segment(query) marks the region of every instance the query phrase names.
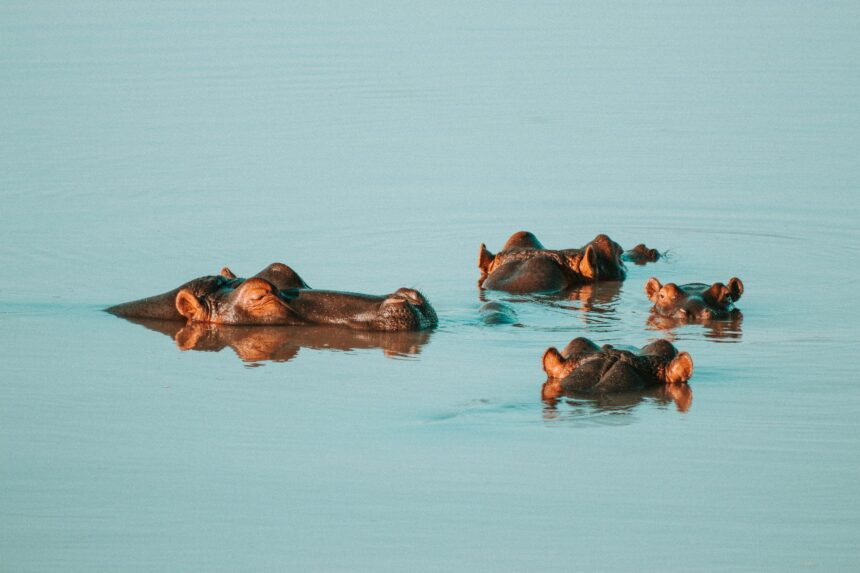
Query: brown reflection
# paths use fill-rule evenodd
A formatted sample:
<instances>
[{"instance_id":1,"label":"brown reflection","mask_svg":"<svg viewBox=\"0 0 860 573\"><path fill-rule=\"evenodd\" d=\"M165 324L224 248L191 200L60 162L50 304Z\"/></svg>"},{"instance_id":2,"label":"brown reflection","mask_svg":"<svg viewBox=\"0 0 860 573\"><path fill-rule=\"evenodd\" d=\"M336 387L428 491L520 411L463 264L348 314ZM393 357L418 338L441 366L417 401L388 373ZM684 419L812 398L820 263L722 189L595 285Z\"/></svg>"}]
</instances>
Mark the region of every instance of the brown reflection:
<instances>
[{"instance_id":1,"label":"brown reflection","mask_svg":"<svg viewBox=\"0 0 860 573\"><path fill-rule=\"evenodd\" d=\"M601 413L620 414L629 414L642 402L651 402L660 405L674 404L678 412L688 412L692 405L693 396L691 388L686 384L669 384L644 390L599 394L572 391L562 392L557 381L547 380L542 389L542 398L544 402L543 419L550 421L562 418L571 418L587 416Z\"/></svg>"},{"instance_id":2,"label":"brown reflection","mask_svg":"<svg viewBox=\"0 0 860 573\"><path fill-rule=\"evenodd\" d=\"M614 310L614 303L618 300L621 289L623 283L615 281L602 282L585 284L554 294L531 294L517 295L509 294L500 298L506 302L531 302L553 307L574 310L579 310L601 312L609 312ZM492 301L496 297L488 298L484 289L479 289L478 299L482 302ZM498 291L493 292L498 295Z\"/></svg>"},{"instance_id":3,"label":"brown reflection","mask_svg":"<svg viewBox=\"0 0 860 573\"><path fill-rule=\"evenodd\" d=\"M184 323L177 321L142 319L126 319L132 322L171 337L181 351L189 350L217 352L227 347L231 348L241 360L248 362L275 361L280 362L290 361L297 356L301 348L323 349L345 351L380 348L387 357L394 357L418 354L429 339L430 331L402 331L394 332L360 331L332 326L228 326L205 323Z\"/></svg>"},{"instance_id":4,"label":"brown reflection","mask_svg":"<svg viewBox=\"0 0 860 573\"><path fill-rule=\"evenodd\" d=\"M670 340L674 340L675 336L674 330L682 326L699 324L703 326L705 338L725 340L727 341L738 340L742 339L742 330L743 314L736 309L729 318L704 320L687 318L683 319L672 318L659 315L652 312L647 319L647 327L652 330L664 331L666 337Z\"/></svg>"},{"instance_id":5,"label":"brown reflection","mask_svg":"<svg viewBox=\"0 0 860 573\"><path fill-rule=\"evenodd\" d=\"M621 282L602 282L598 283L586 284L573 289L561 293L558 298L579 303L581 310L590 311L607 312L615 309L610 305L618 299L622 284Z\"/></svg>"}]
</instances>

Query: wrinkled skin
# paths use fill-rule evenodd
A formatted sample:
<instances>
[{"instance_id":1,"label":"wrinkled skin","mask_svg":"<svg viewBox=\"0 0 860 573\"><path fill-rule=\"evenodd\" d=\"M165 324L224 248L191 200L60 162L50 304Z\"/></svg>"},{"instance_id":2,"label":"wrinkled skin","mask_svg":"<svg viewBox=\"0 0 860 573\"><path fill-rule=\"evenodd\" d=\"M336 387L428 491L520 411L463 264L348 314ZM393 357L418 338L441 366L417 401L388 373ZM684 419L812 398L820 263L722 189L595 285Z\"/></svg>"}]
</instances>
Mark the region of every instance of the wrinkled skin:
<instances>
[{"instance_id":1,"label":"wrinkled skin","mask_svg":"<svg viewBox=\"0 0 860 573\"><path fill-rule=\"evenodd\" d=\"M418 354L430 338L430 331L408 331L388 332L360 331L329 326L306 326L299 328L285 328L278 326L229 326L195 322L185 324L179 321L150 319L130 319L130 321L166 335L173 339L180 350L189 351L219 352L225 348L231 348L241 360L248 362L274 361L283 362L293 360L303 348L348 351L359 349L380 348L386 356L392 357Z\"/></svg>"},{"instance_id":2,"label":"wrinkled skin","mask_svg":"<svg viewBox=\"0 0 860 573\"><path fill-rule=\"evenodd\" d=\"M148 318L231 325L286 325L337 324L360 330L391 331L420 330L436 326L438 320L432 307L419 291L402 288L388 295L379 296L345 292L310 289L298 275L287 266L275 263L249 279L241 279L225 268L221 276L210 276L198 278L164 294L111 307L107 311L126 318Z\"/></svg>"},{"instance_id":3,"label":"wrinkled skin","mask_svg":"<svg viewBox=\"0 0 860 573\"><path fill-rule=\"evenodd\" d=\"M684 321L692 320L694 321L730 318L738 313L734 306L735 302L739 300L743 293L744 287L740 279L734 277L729 280L727 285L719 282L708 285L701 283L693 283L682 285L671 283L663 285L657 279L652 277L645 285L645 291L648 297L654 304L652 311L658 315Z\"/></svg>"},{"instance_id":4,"label":"wrinkled skin","mask_svg":"<svg viewBox=\"0 0 860 573\"><path fill-rule=\"evenodd\" d=\"M542 389L543 399L553 399L569 393L602 394L635 391L668 385L685 384L693 374L693 363L689 353L679 351L667 340L658 340L634 352L615 348L611 345L598 346L588 339L580 337L573 340L560 352L555 347L547 349L543 357L543 367L548 377Z\"/></svg>"},{"instance_id":5,"label":"wrinkled skin","mask_svg":"<svg viewBox=\"0 0 860 573\"><path fill-rule=\"evenodd\" d=\"M492 254L483 243L480 248L478 265L481 275L478 283L479 287L516 293L559 293L583 284L601 281L623 281L626 277L626 270L622 258L624 254L623 249L606 235L600 235L580 249L549 250L544 247L534 234L521 230L510 237L498 254Z\"/></svg>"},{"instance_id":6,"label":"wrinkled skin","mask_svg":"<svg viewBox=\"0 0 860 573\"><path fill-rule=\"evenodd\" d=\"M223 288L234 288L246 280L238 278L229 268L223 267L220 275L206 276L195 279L165 293L113 306L105 310L110 313L126 318L146 318L168 320L187 320L177 309L176 302L177 294L184 289L190 292L195 296L202 297ZM282 263L273 263L252 277L265 279L280 290L287 291L294 289L306 289L310 288L298 274L288 266Z\"/></svg>"}]
</instances>

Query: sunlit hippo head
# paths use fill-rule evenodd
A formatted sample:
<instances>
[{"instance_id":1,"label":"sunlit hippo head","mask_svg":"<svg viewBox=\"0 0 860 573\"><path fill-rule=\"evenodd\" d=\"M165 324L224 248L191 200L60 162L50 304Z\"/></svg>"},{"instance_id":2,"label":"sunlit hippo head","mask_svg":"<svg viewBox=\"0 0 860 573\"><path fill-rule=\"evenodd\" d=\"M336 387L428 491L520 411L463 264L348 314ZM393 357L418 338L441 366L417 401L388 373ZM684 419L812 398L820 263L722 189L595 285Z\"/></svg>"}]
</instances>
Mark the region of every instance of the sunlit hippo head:
<instances>
[{"instance_id":1,"label":"sunlit hippo head","mask_svg":"<svg viewBox=\"0 0 860 573\"><path fill-rule=\"evenodd\" d=\"M266 279L254 277L235 285L231 283L201 294L184 287L177 293L175 302L177 311L190 322L202 322L231 325L341 324L358 329L390 331L419 330L435 326L437 322L435 311L423 295L416 290L402 288L389 295L379 296L331 291L304 289L282 291Z\"/></svg>"},{"instance_id":2,"label":"sunlit hippo head","mask_svg":"<svg viewBox=\"0 0 860 573\"><path fill-rule=\"evenodd\" d=\"M611 393L637 390L662 385L685 384L693 374L693 360L687 352L679 352L670 342L660 339L634 351L618 349L610 345L599 346L587 338L580 337L573 340L561 351L551 346L543 355L542 364L548 378L543 387L542 393L545 398L554 398L567 392Z\"/></svg>"},{"instance_id":3,"label":"sunlit hippo head","mask_svg":"<svg viewBox=\"0 0 860 573\"><path fill-rule=\"evenodd\" d=\"M393 331L420 330L435 327L438 321L435 311L425 297L414 289L402 288L388 295L370 295L347 292L310 289L297 273L282 263L274 263L253 277L246 279L239 278L225 266L220 275L199 277L163 294L113 306L105 310L115 315L128 318L183 320L189 323L204 323L230 325L283 325L322 324L341 325L360 330Z\"/></svg>"},{"instance_id":4,"label":"sunlit hippo head","mask_svg":"<svg viewBox=\"0 0 860 573\"><path fill-rule=\"evenodd\" d=\"M725 284L718 282L709 285L701 283L693 283L682 285L678 285L674 283L661 284L659 280L653 277L645 284L645 291L649 299L654 303L653 310L657 314L677 319L707 320L712 319L727 318L737 312L733 304L743 295L744 287L740 279L733 277Z\"/></svg>"},{"instance_id":5,"label":"sunlit hippo head","mask_svg":"<svg viewBox=\"0 0 860 573\"><path fill-rule=\"evenodd\" d=\"M582 248L554 250L545 248L533 233L520 231L509 237L500 253L492 254L483 243L479 249L478 265L481 274L478 284L483 288L518 293L558 293L582 284L603 281L623 281L626 276L626 269L622 259L623 249L606 235L600 234Z\"/></svg>"}]
</instances>

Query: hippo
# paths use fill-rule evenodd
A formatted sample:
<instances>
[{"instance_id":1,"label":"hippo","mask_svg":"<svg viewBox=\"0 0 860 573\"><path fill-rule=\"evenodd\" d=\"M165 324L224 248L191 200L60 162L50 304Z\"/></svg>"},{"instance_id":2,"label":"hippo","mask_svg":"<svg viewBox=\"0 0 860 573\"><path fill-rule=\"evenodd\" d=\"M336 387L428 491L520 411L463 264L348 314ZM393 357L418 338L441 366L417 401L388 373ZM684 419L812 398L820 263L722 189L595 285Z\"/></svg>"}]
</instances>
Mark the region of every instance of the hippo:
<instances>
[{"instance_id":1,"label":"hippo","mask_svg":"<svg viewBox=\"0 0 860 573\"><path fill-rule=\"evenodd\" d=\"M299 328L285 328L281 326L234 326L195 322L185 323L173 320L128 318L129 321L170 337L181 351L218 352L226 348L231 348L242 361L255 363L265 361L286 362L294 359L302 348L348 351L363 349L380 348L386 357L401 357L420 353L423 346L429 341L430 331L370 331L347 329L329 325L310 325Z\"/></svg>"},{"instance_id":2,"label":"hippo","mask_svg":"<svg viewBox=\"0 0 860 573\"><path fill-rule=\"evenodd\" d=\"M640 243L633 248L624 252L622 255L622 260L626 262L631 262L636 265L640 266L649 263L658 261L663 256L656 249L648 248L644 243Z\"/></svg>"},{"instance_id":3,"label":"hippo","mask_svg":"<svg viewBox=\"0 0 860 573\"><path fill-rule=\"evenodd\" d=\"M626 277L626 269L623 261L624 251L620 246L606 235L600 234L582 248L554 250L546 249L532 232L520 231L512 235L506 242L501 251L496 254L491 253L483 243L480 247L478 265L481 275L477 285L482 288L517 293L560 293L579 285L600 281L623 281ZM648 248L641 244L641 254L630 254L631 258L648 256Z\"/></svg>"},{"instance_id":4,"label":"hippo","mask_svg":"<svg viewBox=\"0 0 860 573\"><path fill-rule=\"evenodd\" d=\"M199 277L163 294L110 307L106 311L125 318L149 318L232 325L289 325L332 324L345 326L358 330L387 331L421 330L434 327L439 323L434 309L421 293L413 289L401 288L390 294L383 296L312 289L290 267L276 262L251 278L241 279L225 268L220 275Z\"/></svg>"},{"instance_id":5,"label":"hippo","mask_svg":"<svg viewBox=\"0 0 860 573\"><path fill-rule=\"evenodd\" d=\"M543 399L550 399L568 393L591 394L595 395L611 393L635 391L667 385L685 384L693 374L693 360L687 352L680 352L667 340L657 340L635 351L617 349L611 345L599 346L587 338L579 337L572 340L561 352L552 346L543 355L543 367L548 377L542 389Z\"/></svg>"},{"instance_id":6,"label":"hippo","mask_svg":"<svg viewBox=\"0 0 860 573\"><path fill-rule=\"evenodd\" d=\"M737 315L739 311L734 307L734 303L739 300L744 290L743 283L736 277L731 278L727 285L719 282L709 285L701 283L693 283L681 285L670 283L662 285L658 279L651 277L645 285L645 291L649 299L654 303L652 311L658 315L680 320L704 320L730 318Z\"/></svg>"}]
</instances>

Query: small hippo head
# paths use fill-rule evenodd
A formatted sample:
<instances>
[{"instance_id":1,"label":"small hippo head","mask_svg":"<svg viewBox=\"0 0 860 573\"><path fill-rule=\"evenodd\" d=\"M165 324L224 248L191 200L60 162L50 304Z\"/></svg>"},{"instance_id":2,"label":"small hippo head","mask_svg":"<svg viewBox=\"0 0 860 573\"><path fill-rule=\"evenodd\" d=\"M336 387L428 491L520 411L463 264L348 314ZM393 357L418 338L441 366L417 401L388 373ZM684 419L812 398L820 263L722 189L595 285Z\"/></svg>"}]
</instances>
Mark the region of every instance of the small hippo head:
<instances>
[{"instance_id":1,"label":"small hippo head","mask_svg":"<svg viewBox=\"0 0 860 573\"><path fill-rule=\"evenodd\" d=\"M623 248L606 235L600 234L584 247L582 259L579 264L579 271L585 278L597 281L623 281L626 277L626 268L622 260Z\"/></svg>"},{"instance_id":2,"label":"small hippo head","mask_svg":"<svg viewBox=\"0 0 860 573\"><path fill-rule=\"evenodd\" d=\"M674 283L661 284L658 279L653 277L645 284L645 291L648 297L654 304L653 310L660 315L680 319L700 319L704 320L729 317L735 310L734 303L739 300L744 290L743 284L740 279L733 277L728 281L728 285L718 282L709 285L698 283L694 283L680 286Z\"/></svg>"},{"instance_id":3,"label":"small hippo head","mask_svg":"<svg viewBox=\"0 0 860 573\"><path fill-rule=\"evenodd\" d=\"M218 324L288 324L293 314L283 293L269 281L261 278L250 278L237 284L232 280L202 291L186 287L179 290L175 299L175 305L178 312L190 322L206 322Z\"/></svg>"},{"instance_id":4,"label":"small hippo head","mask_svg":"<svg viewBox=\"0 0 860 573\"><path fill-rule=\"evenodd\" d=\"M633 248L623 253L622 259L627 262L631 262L637 265L645 265L646 263L655 262L663 256L660 252L655 249L647 247L644 243L640 243Z\"/></svg>"},{"instance_id":5,"label":"small hippo head","mask_svg":"<svg viewBox=\"0 0 860 573\"><path fill-rule=\"evenodd\" d=\"M401 288L385 298L380 305L378 312L372 321L372 329L389 331L420 330L437 326L438 320L435 311L424 296L417 290L406 288Z\"/></svg>"}]
</instances>

